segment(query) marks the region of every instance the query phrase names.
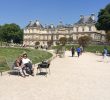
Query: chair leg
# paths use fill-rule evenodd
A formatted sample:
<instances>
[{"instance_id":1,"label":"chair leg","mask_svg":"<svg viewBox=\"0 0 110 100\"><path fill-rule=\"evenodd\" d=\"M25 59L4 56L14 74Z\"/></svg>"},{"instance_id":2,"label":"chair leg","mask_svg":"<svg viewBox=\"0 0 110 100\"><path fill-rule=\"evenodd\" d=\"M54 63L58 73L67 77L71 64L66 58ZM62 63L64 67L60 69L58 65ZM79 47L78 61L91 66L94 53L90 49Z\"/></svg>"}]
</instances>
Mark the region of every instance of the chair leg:
<instances>
[{"instance_id":1,"label":"chair leg","mask_svg":"<svg viewBox=\"0 0 110 100\"><path fill-rule=\"evenodd\" d=\"M38 73L38 67L37 69L37 75Z\"/></svg>"},{"instance_id":2,"label":"chair leg","mask_svg":"<svg viewBox=\"0 0 110 100\"><path fill-rule=\"evenodd\" d=\"M0 72L1 74L2 77L2 71Z\"/></svg>"},{"instance_id":3,"label":"chair leg","mask_svg":"<svg viewBox=\"0 0 110 100\"><path fill-rule=\"evenodd\" d=\"M46 69L46 73L48 73L47 68Z\"/></svg>"},{"instance_id":4,"label":"chair leg","mask_svg":"<svg viewBox=\"0 0 110 100\"><path fill-rule=\"evenodd\" d=\"M47 67L46 69L46 78L48 73L47 71Z\"/></svg>"},{"instance_id":5,"label":"chair leg","mask_svg":"<svg viewBox=\"0 0 110 100\"><path fill-rule=\"evenodd\" d=\"M40 74L42 72L42 68L39 68Z\"/></svg>"},{"instance_id":6,"label":"chair leg","mask_svg":"<svg viewBox=\"0 0 110 100\"><path fill-rule=\"evenodd\" d=\"M37 74L40 73L41 73L41 68L39 68L41 67L37 68ZM38 70L39 70L39 71L38 72Z\"/></svg>"},{"instance_id":7,"label":"chair leg","mask_svg":"<svg viewBox=\"0 0 110 100\"><path fill-rule=\"evenodd\" d=\"M9 77L11 75L12 71L10 69L9 73Z\"/></svg>"},{"instance_id":8,"label":"chair leg","mask_svg":"<svg viewBox=\"0 0 110 100\"><path fill-rule=\"evenodd\" d=\"M18 78L20 76L20 72L18 70Z\"/></svg>"},{"instance_id":9,"label":"chair leg","mask_svg":"<svg viewBox=\"0 0 110 100\"><path fill-rule=\"evenodd\" d=\"M49 74L51 74L50 71L50 67L49 70Z\"/></svg>"}]
</instances>

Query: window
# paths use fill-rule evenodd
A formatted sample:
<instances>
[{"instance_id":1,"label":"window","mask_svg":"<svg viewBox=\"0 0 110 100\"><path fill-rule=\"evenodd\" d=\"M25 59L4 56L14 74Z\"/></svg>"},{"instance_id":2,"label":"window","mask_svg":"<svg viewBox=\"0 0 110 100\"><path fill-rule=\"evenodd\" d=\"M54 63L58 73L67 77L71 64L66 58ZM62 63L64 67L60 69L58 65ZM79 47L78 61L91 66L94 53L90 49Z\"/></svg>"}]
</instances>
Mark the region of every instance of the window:
<instances>
[{"instance_id":1,"label":"window","mask_svg":"<svg viewBox=\"0 0 110 100\"><path fill-rule=\"evenodd\" d=\"M83 33L84 31L84 26L82 29Z\"/></svg>"},{"instance_id":2,"label":"window","mask_svg":"<svg viewBox=\"0 0 110 100\"><path fill-rule=\"evenodd\" d=\"M91 31L91 27L89 27L89 31Z\"/></svg>"},{"instance_id":3,"label":"window","mask_svg":"<svg viewBox=\"0 0 110 100\"><path fill-rule=\"evenodd\" d=\"M76 27L76 31L78 32L78 27Z\"/></svg>"}]
</instances>

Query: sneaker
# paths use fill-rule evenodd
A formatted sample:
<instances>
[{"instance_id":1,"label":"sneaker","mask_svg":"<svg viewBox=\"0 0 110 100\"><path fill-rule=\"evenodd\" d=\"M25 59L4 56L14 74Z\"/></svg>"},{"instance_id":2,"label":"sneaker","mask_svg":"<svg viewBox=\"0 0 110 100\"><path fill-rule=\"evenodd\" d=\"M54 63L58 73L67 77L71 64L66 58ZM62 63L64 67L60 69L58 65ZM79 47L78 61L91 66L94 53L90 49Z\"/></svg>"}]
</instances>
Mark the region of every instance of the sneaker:
<instances>
[{"instance_id":1,"label":"sneaker","mask_svg":"<svg viewBox=\"0 0 110 100\"><path fill-rule=\"evenodd\" d=\"M29 76L29 74L25 74L25 76Z\"/></svg>"},{"instance_id":2,"label":"sneaker","mask_svg":"<svg viewBox=\"0 0 110 100\"><path fill-rule=\"evenodd\" d=\"M26 76L25 75L21 75L21 77L25 78Z\"/></svg>"},{"instance_id":3,"label":"sneaker","mask_svg":"<svg viewBox=\"0 0 110 100\"><path fill-rule=\"evenodd\" d=\"M34 76L34 74L31 74L31 76Z\"/></svg>"}]
</instances>

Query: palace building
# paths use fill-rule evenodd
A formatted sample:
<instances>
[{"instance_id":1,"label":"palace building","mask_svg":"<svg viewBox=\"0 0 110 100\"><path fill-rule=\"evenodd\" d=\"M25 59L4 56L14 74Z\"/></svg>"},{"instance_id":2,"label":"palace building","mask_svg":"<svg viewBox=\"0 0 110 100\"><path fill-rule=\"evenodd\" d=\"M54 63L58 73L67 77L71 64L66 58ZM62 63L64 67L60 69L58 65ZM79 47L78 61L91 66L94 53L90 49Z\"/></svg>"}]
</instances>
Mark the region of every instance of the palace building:
<instances>
[{"instance_id":1,"label":"palace building","mask_svg":"<svg viewBox=\"0 0 110 100\"><path fill-rule=\"evenodd\" d=\"M78 21L72 25L71 24L67 24L65 25L60 21L58 25L56 26L52 25L54 24L48 25L43 26L37 19L35 22L30 21L28 25L24 28L24 32L23 43L24 44L28 46L35 46L35 44L38 40L40 43L40 45L47 45L47 42L51 40L53 41L53 45L57 45L56 44L59 40L61 37L65 37L67 38L72 37L73 39L73 43L77 43L79 37L84 36L88 36L92 37L92 42L95 43L104 43L105 41L105 32L103 31L98 31L95 26L96 20L95 21L95 16L96 15L92 14L89 16L85 16L81 15L79 21Z\"/></svg>"}]
</instances>

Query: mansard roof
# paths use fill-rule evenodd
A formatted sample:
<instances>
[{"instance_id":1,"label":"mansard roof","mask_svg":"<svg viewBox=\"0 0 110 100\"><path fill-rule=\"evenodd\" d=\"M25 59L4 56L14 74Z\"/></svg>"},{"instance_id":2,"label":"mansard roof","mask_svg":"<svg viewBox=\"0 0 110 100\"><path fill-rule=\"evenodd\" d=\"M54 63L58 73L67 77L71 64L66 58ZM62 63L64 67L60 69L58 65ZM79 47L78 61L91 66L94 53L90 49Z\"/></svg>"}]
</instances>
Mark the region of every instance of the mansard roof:
<instances>
[{"instance_id":1,"label":"mansard roof","mask_svg":"<svg viewBox=\"0 0 110 100\"><path fill-rule=\"evenodd\" d=\"M30 21L30 22L26 27L28 28L32 27L39 28L43 28L42 24L39 24L41 23L37 20L34 22Z\"/></svg>"},{"instance_id":2,"label":"mansard roof","mask_svg":"<svg viewBox=\"0 0 110 100\"><path fill-rule=\"evenodd\" d=\"M57 28L65 28L65 24L64 26L62 21L61 20L57 26Z\"/></svg>"},{"instance_id":3,"label":"mansard roof","mask_svg":"<svg viewBox=\"0 0 110 100\"><path fill-rule=\"evenodd\" d=\"M31 20L28 25L25 27L32 27L33 23Z\"/></svg>"},{"instance_id":4,"label":"mansard roof","mask_svg":"<svg viewBox=\"0 0 110 100\"><path fill-rule=\"evenodd\" d=\"M72 28L74 26L70 24L66 24L65 27L66 28Z\"/></svg>"},{"instance_id":5,"label":"mansard roof","mask_svg":"<svg viewBox=\"0 0 110 100\"><path fill-rule=\"evenodd\" d=\"M57 26L58 29L63 28L72 28L73 26L74 25L68 24L63 24L63 22L61 20Z\"/></svg>"},{"instance_id":6,"label":"mansard roof","mask_svg":"<svg viewBox=\"0 0 110 100\"><path fill-rule=\"evenodd\" d=\"M80 25L91 24L95 24L96 23L95 19L93 15L89 16L85 16L81 15L80 18L80 20L76 23L73 25Z\"/></svg>"},{"instance_id":7,"label":"mansard roof","mask_svg":"<svg viewBox=\"0 0 110 100\"><path fill-rule=\"evenodd\" d=\"M48 25L48 29L55 29L55 26L52 27L51 25Z\"/></svg>"},{"instance_id":8,"label":"mansard roof","mask_svg":"<svg viewBox=\"0 0 110 100\"><path fill-rule=\"evenodd\" d=\"M44 29L51 29L58 28L56 29L68 28L72 28L74 26L81 26L86 25L90 26L95 24L96 23L95 19L95 15L93 14L89 15L91 16L85 16L81 15L79 21L72 25L70 24L63 24L62 20L61 22L60 20L59 23L56 27L54 26L52 25L54 24L48 25L43 26L38 20L37 20L33 22L34 21L30 21L30 23L25 27L27 28L31 28ZM53 26L53 27L52 28L52 26Z\"/></svg>"},{"instance_id":9,"label":"mansard roof","mask_svg":"<svg viewBox=\"0 0 110 100\"><path fill-rule=\"evenodd\" d=\"M56 28L53 24L47 25L45 23L45 27L43 28L48 29L55 29Z\"/></svg>"}]
</instances>

